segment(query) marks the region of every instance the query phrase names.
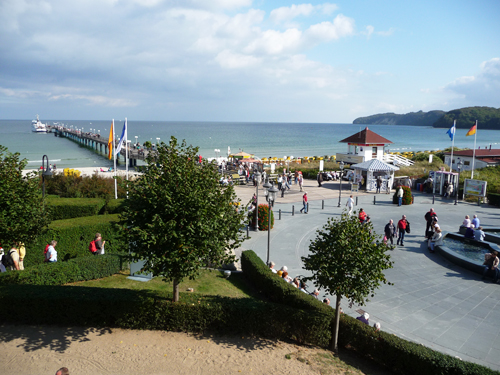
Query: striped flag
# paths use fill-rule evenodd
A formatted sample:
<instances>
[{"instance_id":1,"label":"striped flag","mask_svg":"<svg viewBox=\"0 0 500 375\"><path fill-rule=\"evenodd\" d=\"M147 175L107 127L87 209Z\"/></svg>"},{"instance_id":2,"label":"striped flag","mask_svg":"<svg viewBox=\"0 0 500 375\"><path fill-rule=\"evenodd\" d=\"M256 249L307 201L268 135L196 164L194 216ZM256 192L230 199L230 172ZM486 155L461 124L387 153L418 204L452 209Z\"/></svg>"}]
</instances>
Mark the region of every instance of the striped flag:
<instances>
[{"instance_id":1,"label":"striped flag","mask_svg":"<svg viewBox=\"0 0 500 375\"><path fill-rule=\"evenodd\" d=\"M108 159L110 160L112 159L113 151L113 137L114 131L113 126L114 128L114 119L111 125L109 137L108 142Z\"/></svg>"},{"instance_id":2,"label":"striped flag","mask_svg":"<svg viewBox=\"0 0 500 375\"><path fill-rule=\"evenodd\" d=\"M475 123L466 134L466 136L470 136L476 134L477 127Z\"/></svg>"}]
</instances>

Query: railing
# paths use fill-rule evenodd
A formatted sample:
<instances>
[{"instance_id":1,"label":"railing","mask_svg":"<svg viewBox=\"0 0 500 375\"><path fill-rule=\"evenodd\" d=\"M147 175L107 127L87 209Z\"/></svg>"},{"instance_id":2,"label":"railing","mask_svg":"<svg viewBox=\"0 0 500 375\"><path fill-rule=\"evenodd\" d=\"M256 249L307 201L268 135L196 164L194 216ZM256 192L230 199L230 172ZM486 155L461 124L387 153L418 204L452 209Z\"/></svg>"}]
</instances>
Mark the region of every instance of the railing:
<instances>
[{"instance_id":1,"label":"railing","mask_svg":"<svg viewBox=\"0 0 500 375\"><path fill-rule=\"evenodd\" d=\"M390 154L386 153L385 155L384 153L384 162L386 162L391 163L395 165L410 166L414 164L415 163L411 160L396 154Z\"/></svg>"}]
</instances>

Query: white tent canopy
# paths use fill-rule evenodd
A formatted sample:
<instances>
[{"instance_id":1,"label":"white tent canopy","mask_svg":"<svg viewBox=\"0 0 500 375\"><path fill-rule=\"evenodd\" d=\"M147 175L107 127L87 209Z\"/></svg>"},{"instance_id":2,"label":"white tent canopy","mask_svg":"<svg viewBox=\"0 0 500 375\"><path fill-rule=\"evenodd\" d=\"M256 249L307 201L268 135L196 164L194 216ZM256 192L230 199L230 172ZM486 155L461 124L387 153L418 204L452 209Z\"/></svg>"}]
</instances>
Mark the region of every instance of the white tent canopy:
<instances>
[{"instance_id":1,"label":"white tent canopy","mask_svg":"<svg viewBox=\"0 0 500 375\"><path fill-rule=\"evenodd\" d=\"M366 191L376 191L376 180L379 175L382 179L381 191L387 191L388 187L391 188L393 183L394 177L394 171L399 170L399 167L389 164L377 159L372 159L367 161L360 163L352 165L351 168L355 170L355 177L354 181L357 182L363 177L365 178L366 182Z\"/></svg>"}]
</instances>

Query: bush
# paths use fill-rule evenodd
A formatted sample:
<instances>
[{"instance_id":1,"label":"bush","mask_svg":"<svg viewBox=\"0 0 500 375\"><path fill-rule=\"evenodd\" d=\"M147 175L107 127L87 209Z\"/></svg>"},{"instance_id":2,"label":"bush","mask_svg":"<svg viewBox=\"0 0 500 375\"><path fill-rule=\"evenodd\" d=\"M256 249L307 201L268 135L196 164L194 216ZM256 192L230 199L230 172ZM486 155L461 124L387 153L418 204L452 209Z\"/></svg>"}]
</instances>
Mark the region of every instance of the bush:
<instances>
[{"instance_id":1,"label":"bush","mask_svg":"<svg viewBox=\"0 0 500 375\"><path fill-rule=\"evenodd\" d=\"M36 241L26 244L27 253L24 262L26 267L30 267L44 262L44 251L46 244L53 240L59 241L56 247L59 261L65 261L71 258L92 256L89 251L89 243L94 239L95 233L100 232L106 242L105 247L105 253L119 253L127 251L128 246L121 237L121 232L116 226L118 219L118 215L101 215L63 220L58 220L51 223L47 232L38 237Z\"/></svg>"},{"instance_id":2,"label":"bush","mask_svg":"<svg viewBox=\"0 0 500 375\"><path fill-rule=\"evenodd\" d=\"M495 206L500 206L500 194L490 193L488 195L487 193L488 203Z\"/></svg>"},{"instance_id":3,"label":"bush","mask_svg":"<svg viewBox=\"0 0 500 375\"><path fill-rule=\"evenodd\" d=\"M264 231L270 230L269 229L269 208L267 204L259 204L258 209L259 230ZM274 214L272 210L271 211L271 230L274 226Z\"/></svg>"},{"instance_id":4,"label":"bush","mask_svg":"<svg viewBox=\"0 0 500 375\"><path fill-rule=\"evenodd\" d=\"M46 206L50 213L50 220L61 220L81 217L98 215L105 205L105 200L100 198L86 199L88 198L58 198L54 199L50 198L46 200Z\"/></svg>"},{"instance_id":5,"label":"bush","mask_svg":"<svg viewBox=\"0 0 500 375\"><path fill-rule=\"evenodd\" d=\"M0 274L0 285L27 285L61 285L73 282L107 277L119 272L122 268L122 263L121 256L115 254L110 255L94 256L89 257L73 259L66 262L59 261L55 263L46 263L31 267L22 271L11 271Z\"/></svg>"},{"instance_id":6,"label":"bush","mask_svg":"<svg viewBox=\"0 0 500 375\"><path fill-rule=\"evenodd\" d=\"M47 194L57 195L61 197L70 198L102 198L110 200L114 198L114 179L102 177L97 174L90 176L81 177L72 173L56 173L50 178L45 180ZM126 197L126 192L122 187L118 186L118 195L121 199Z\"/></svg>"},{"instance_id":7,"label":"bush","mask_svg":"<svg viewBox=\"0 0 500 375\"><path fill-rule=\"evenodd\" d=\"M404 194L403 195L402 204L405 205L409 205L413 204L413 198L412 193L410 188L405 186L401 186L403 189ZM398 199L399 201L397 194L399 189L399 185L397 188L396 186L395 192L393 196L393 202L394 204L398 204Z\"/></svg>"}]
</instances>

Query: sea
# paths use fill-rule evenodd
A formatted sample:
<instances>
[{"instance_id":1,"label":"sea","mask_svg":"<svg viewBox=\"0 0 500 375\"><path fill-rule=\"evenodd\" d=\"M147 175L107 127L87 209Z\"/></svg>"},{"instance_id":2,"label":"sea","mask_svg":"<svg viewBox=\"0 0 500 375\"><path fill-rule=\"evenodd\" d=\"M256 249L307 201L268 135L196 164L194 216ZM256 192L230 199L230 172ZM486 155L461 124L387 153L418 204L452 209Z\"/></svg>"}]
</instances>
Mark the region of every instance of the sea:
<instances>
[{"instance_id":1,"label":"sea","mask_svg":"<svg viewBox=\"0 0 500 375\"><path fill-rule=\"evenodd\" d=\"M340 123L290 123L236 122L142 121L127 120L128 138L132 143L149 141L153 143L166 142L173 136L180 141L185 140L187 144L198 147L201 157L212 158L242 151L252 154L258 157L297 157L334 155L338 152L347 152L347 144L338 142L362 130L366 127L383 137L393 142L387 147L391 151L412 151L441 150L452 146L451 138L446 133L448 129L417 126L393 125L360 125ZM27 169L35 169L42 165L42 157L47 154L50 164L56 164L58 168L108 167L113 164L106 157L65 138L55 137L53 133L35 133L31 131L31 120L0 120L0 145L6 146L10 152L19 152L28 162ZM71 120L41 120L50 125L56 123L68 127L79 128L86 132L91 131L108 139L111 121ZM476 146L482 148L488 147L499 148L500 130L482 130L478 128ZM467 129L457 129L454 145L461 148L473 148L474 136L465 137ZM115 135L120 136L124 124L123 120L115 121Z\"/></svg>"}]
</instances>

